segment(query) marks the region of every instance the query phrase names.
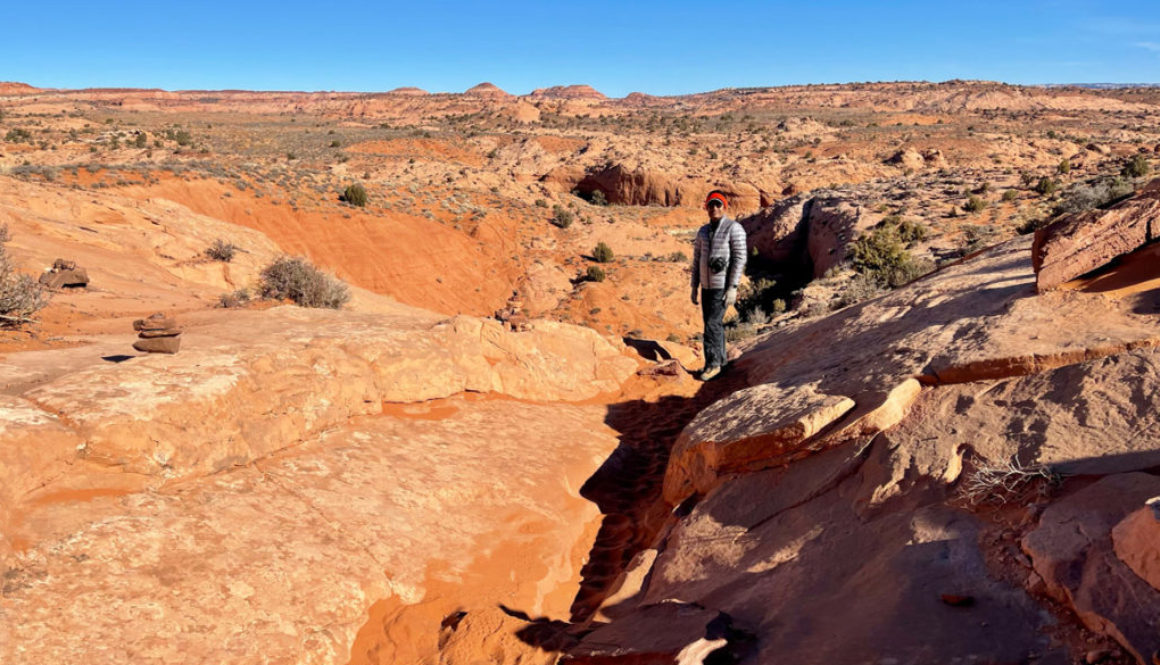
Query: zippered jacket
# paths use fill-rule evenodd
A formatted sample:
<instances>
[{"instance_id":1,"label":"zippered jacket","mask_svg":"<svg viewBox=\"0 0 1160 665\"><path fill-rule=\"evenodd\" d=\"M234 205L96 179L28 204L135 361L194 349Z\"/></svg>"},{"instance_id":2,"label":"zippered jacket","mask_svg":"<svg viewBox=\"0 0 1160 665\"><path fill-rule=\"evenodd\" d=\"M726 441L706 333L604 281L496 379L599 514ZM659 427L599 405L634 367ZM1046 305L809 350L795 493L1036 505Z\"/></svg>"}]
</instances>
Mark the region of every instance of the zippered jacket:
<instances>
[{"instance_id":1,"label":"zippered jacket","mask_svg":"<svg viewBox=\"0 0 1160 665\"><path fill-rule=\"evenodd\" d=\"M691 286L706 289L725 289L737 287L747 262L747 238L743 227L731 218L725 217L720 220L714 233L711 224L705 224L699 229L695 241L691 269ZM716 273L712 271L710 264L713 258L724 259L723 269Z\"/></svg>"}]
</instances>

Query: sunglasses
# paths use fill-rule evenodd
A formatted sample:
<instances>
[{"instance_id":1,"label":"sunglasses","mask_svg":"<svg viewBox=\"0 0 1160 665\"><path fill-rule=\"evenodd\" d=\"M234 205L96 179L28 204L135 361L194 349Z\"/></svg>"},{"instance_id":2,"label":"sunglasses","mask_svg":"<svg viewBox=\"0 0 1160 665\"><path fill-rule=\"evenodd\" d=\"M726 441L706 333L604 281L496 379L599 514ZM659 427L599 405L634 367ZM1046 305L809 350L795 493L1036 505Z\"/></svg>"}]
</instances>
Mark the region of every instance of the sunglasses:
<instances>
[{"instance_id":1,"label":"sunglasses","mask_svg":"<svg viewBox=\"0 0 1160 665\"><path fill-rule=\"evenodd\" d=\"M723 207L723 202L717 199L713 199L707 203L707 207Z\"/></svg>"}]
</instances>

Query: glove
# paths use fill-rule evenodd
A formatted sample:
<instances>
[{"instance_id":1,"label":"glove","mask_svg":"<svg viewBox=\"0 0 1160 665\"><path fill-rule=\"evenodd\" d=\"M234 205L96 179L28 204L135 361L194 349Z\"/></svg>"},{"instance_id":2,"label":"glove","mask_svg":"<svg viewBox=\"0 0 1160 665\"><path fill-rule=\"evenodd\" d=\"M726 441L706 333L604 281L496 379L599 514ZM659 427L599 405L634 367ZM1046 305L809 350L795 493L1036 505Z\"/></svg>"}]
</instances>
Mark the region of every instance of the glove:
<instances>
[{"instance_id":1,"label":"glove","mask_svg":"<svg viewBox=\"0 0 1160 665\"><path fill-rule=\"evenodd\" d=\"M725 309L727 310L735 305L737 297L737 287L731 287L726 290L725 295Z\"/></svg>"},{"instance_id":2,"label":"glove","mask_svg":"<svg viewBox=\"0 0 1160 665\"><path fill-rule=\"evenodd\" d=\"M691 289L690 297L692 304L697 305L699 304L699 287L693 286Z\"/></svg>"}]
</instances>

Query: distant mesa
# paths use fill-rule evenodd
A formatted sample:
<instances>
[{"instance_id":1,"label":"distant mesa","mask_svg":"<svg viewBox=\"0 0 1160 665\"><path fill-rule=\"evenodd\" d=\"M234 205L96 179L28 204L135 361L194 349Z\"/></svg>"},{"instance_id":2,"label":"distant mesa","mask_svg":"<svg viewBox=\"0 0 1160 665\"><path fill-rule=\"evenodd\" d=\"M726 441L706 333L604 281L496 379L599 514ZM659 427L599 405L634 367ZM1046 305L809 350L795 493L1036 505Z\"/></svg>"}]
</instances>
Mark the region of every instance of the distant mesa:
<instances>
[{"instance_id":1,"label":"distant mesa","mask_svg":"<svg viewBox=\"0 0 1160 665\"><path fill-rule=\"evenodd\" d=\"M389 91L389 94L412 96L425 96L430 94L429 92L417 87L400 87Z\"/></svg>"},{"instance_id":2,"label":"distant mesa","mask_svg":"<svg viewBox=\"0 0 1160 665\"><path fill-rule=\"evenodd\" d=\"M659 101L659 98L655 96L640 92L630 92L623 100L624 103L631 106L644 106L651 105Z\"/></svg>"},{"instance_id":3,"label":"distant mesa","mask_svg":"<svg viewBox=\"0 0 1160 665\"><path fill-rule=\"evenodd\" d=\"M534 90L529 96L534 98L557 99L584 99L603 100L608 98L606 96L588 85L569 85L567 86L556 86Z\"/></svg>"},{"instance_id":4,"label":"distant mesa","mask_svg":"<svg viewBox=\"0 0 1160 665\"><path fill-rule=\"evenodd\" d=\"M465 91L465 95L469 96L496 99L505 99L512 96L490 82L483 82Z\"/></svg>"},{"instance_id":5,"label":"distant mesa","mask_svg":"<svg viewBox=\"0 0 1160 665\"><path fill-rule=\"evenodd\" d=\"M0 81L0 95L27 94L37 92L41 89L20 82L8 82Z\"/></svg>"}]
</instances>

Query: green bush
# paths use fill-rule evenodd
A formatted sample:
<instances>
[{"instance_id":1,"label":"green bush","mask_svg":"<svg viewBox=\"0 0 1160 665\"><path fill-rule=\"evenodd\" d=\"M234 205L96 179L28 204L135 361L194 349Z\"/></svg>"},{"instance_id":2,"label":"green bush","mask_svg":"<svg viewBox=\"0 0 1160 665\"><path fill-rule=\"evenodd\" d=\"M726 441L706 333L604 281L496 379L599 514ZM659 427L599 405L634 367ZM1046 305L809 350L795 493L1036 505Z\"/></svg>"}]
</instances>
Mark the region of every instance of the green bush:
<instances>
[{"instance_id":1,"label":"green bush","mask_svg":"<svg viewBox=\"0 0 1160 665\"><path fill-rule=\"evenodd\" d=\"M1071 164L1069 159L1065 158L1057 165L1057 173L1061 175L1065 175L1071 172Z\"/></svg>"},{"instance_id":2,"label":"green bush","mask_svg":"<svg viewBox=\"0 0 1160 665\"><path fill-rule=\"evenodd\" d=\"M367 203L367 193L364 187L360 184L355 183L347 186L342 195L341 200L357 207L364 207Z\"/></svg>"},{"instance_id":3,"label":"green bush","mask_svg":"<svg viewBox=\"0 0 1160 665\"><path fill-rule=\"evenodd\" d=\"M591 265L587 268L586 277L587 281L602 282L606 280L606 274L604 270L598 266Z\"/></svg>"},{"instance_id":4,"label":"green bush","mask_svg":"<svg viewBox=\"0 0 1160 665\"><path fill-rule=\"evenodd\" d=\"M735 307L740 317L747 320L757 311L766 312L774 309L772 303L779 294L777 281L770 278L761 277L743 282L739 287Z\"/></svg>"},{"instance_id":5,"label":"green bush","mask_svg":"<svg viewBox=\"0 0 1160 665\"><path fill-rule=\"evenodd\" d=\"M23 128L15 128L8 131L5 136L5 141L10 142L32 141L32 134Z\"/></svg>"},{"instance_id":6,"label":"green bush","mask_svg":"<svg viewBox=\"0 0 1160 665\"><path fill-rule=\"evenodd\" d=\"M1003 193L1002 197L1002 201L1007 202L1013 201L1017 198L1018 194L1017 190L1012 189L1008 189Z\"/></svg>"},{"instance_id":7,"label":"green bush","mask_svg":"<svg viewBox=\"0 0 1160 665\"><path fill-rule=\"evenodd\" d=\"M898 215L891 215L884 218L879 226L892 226L899 239L909 248L928 237L928 230L923 224L905 219Z\"/></svg>"},{"instance_id":8,"label":"green bush","mask_svg":"<svg viewBox=\"0 0 1160 665\"><path fill-rule=\"evenodd\" d=\"M983 210L987 207L987 202L980 197L973 195L968 198L968 202L964 205L964 209L968 212L973 213L979 212Z\"/></svg>"},{"instance_id":9,"label":"green bush","mask_svg":"<svg viewBox=\"0 0 1160 665\"><path fill-rule=\"evenodd\" d=\"M1054 180L1048 177L1041 177L1035 187L1035 191L1042 196L1048 196L1056 192L1058 188L1058 183Z\"/></svg>"},{"instance_id":10,"label":"green bush","mask_svg":"<svg viewBox=\"0 0 1160 665\"><path fill-rule=\"evenodd\" d=\"M589 201L594 205L601 206L607 206L609 203L607 198L603 191L599 190L595 190L591 193Z\"/></svg>"},{"instance_id":11,"label":"green bush","mask_svg":"<svg viewBox=\"0 0 1160 665\"><path fill-rule=\"evenodd\" d=\"M911 255L900 237L897 225L885 225L875 228L870 234L864 234L850 245L850 260L856 270L874 279L880 284L894 288L907 283L930 271L934 267L927 261L920 261Z\"/></svg>"},{"instance_id":12,"label":"green bush","mask_svg":"<svg viewBox=\"0 0 1160 665\"><path fill-rule=\"evenodd\" d=\"M1143 154L1136 154L1124 167L1123 174L1128 177L1137 178L1145 176L1151 171L1150 165Z\"/></svg>"},{"instance_id":13,"label":"green bush","mask_svg":"<svg viewBox=\"0 0 1160 665\"><path fill-rule=\"evenodd\" d=\"M340 309L350 298L348 287L342 281L321 272L304 258L296 257L281 257L263 269L260 275L261 283L261 297L269 299L288 299L303 307Z\"/></svg>"},{"instance_id":14,"label":"green bush","mask_svg":"<svg viewBox=\"0 0 1160 665\"><path fill-rule=\"evenodd\" d=\"M574 219L573 213L558 205L553 207L554 214L550 221L555 226L562 229L568 228L572 223Z\"/></svg>"},{"instance_id":15,"label":"green bush","mask_svg":"<svg viewBox=\"0 0 1160 665\"><path fill-rule=\"evenodd\" d=\"M1035 232L1035 231L1048 225L1050 219L1046 217L1035 217L1033 216L1026 219L1016 227L1016 232L1020 235L1026 235Z\"/></svg>"},{"instance_id":16,"label":"green bush","mask_svg":"<svg viewBox=\"0 0 1160 665\"><path fill-rule=\"evenodd\" d=\"M141 131L136 136L134 140L134 144L136 148L142 149L146 147L148 141L148 137L145 132Z\"/></svg>"},{"instance_id":17,"label":"green bush","mask_svg":"<svg viewBox=\"0 0 1160 665\"><path fill-rule=\"evenodd\" d=\"M599 263L608 263L614 260L614 255L613 250L604 242L600 241L593 250L592 255L595 261Z\"/></svg>"}]
</instances>

